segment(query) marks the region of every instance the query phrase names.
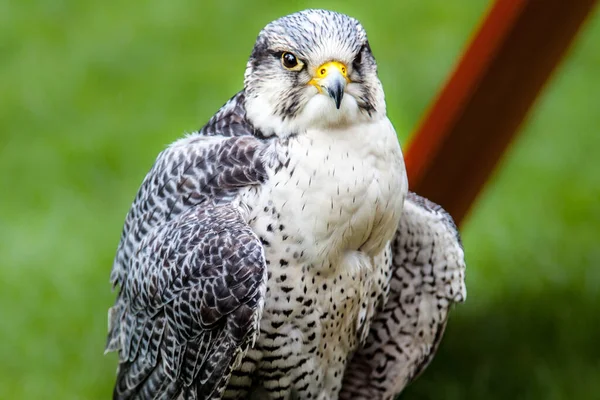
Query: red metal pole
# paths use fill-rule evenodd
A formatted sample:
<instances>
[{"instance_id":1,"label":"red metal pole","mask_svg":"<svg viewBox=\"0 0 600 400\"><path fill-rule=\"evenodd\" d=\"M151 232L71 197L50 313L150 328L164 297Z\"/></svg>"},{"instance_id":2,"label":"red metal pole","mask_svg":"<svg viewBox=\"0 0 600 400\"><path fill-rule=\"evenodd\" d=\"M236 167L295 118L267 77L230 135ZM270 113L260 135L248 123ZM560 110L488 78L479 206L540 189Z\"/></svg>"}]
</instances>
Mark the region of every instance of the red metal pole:
<instances>
[{"instance_id":1,"label":"red metal pole","mask_svg":"<svg viewBox=\"0 0 600 400\"><path fill-rule=\"evenodd\" d=\"M418 127L406 151L406 162L411 190L429 198L443 206L460 223L513 138L531 106L572 42L583 22L597 4L597 0L496 0L493 4L456 68Z\"/></svg>"}]
</instances>

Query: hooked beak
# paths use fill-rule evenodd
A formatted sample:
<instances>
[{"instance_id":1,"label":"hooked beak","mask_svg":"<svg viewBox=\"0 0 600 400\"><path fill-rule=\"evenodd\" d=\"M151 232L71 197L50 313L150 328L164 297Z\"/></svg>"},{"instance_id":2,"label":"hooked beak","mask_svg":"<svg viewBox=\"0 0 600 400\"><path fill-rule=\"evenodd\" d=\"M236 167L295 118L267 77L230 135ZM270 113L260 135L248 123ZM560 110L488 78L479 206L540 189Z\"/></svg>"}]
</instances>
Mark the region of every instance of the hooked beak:
<instances>
[{"instance_id":1,"label":"hooked beak","mask_svg":"<svg viewBox=\"0 0 600 400\"><path fill-rule=\"evenodd\" d=\"M316 87L319 93L327 93L334 101L337 109L340 108L346 85L349 81L347 74L347 69L344 64L336 61L328 62L317 68L315 77L308 83Z\"/></svg>"}]
</instances>

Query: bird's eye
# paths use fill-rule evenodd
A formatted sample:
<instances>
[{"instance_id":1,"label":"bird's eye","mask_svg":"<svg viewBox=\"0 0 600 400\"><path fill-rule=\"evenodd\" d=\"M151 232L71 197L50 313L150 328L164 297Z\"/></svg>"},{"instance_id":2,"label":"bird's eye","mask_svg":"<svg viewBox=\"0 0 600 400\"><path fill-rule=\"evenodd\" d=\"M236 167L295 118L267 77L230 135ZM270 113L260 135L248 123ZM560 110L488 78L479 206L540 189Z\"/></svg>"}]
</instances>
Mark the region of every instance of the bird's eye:
<instances>
[{"instance_id":1,"label":"bird's eye","mask_svg":"<svg viewBox=\"0 0 600 400\"><path fill-rule=\"evenodd\" d=\"M302 68L303 64L295 55L289 52L284 52L281 57L282 63L282 64L285 68L289 70L298 71Z\"/></svg>"}]
</instances>

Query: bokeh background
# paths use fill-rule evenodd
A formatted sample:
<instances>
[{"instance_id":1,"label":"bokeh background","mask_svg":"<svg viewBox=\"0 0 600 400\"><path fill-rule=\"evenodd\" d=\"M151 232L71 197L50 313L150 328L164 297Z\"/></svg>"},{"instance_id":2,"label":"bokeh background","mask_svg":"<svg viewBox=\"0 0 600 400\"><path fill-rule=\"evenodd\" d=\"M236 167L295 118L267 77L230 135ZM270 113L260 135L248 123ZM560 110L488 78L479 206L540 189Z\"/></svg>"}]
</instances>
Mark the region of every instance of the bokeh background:
<instances>
[{"instance_id":1,"label":"bokeh background","mask_svg":"<svg viewBox=\"0 0 600 400\"><path fill-rule=\"evenodd\" d=\"M111 393L117 357L103 355L108 309L114 298L108 278L123 219L142 179L158 152L184 132L199 128L241 86L245 64L258 31L272 19L309 6L334 9L358 17L367 29L387 96L389 113L404 143L464 47L489 2L484 0L322 1L280 1L104 0L3 0L0 5L0 399L108 399ZM463 232L468 264L468 301L454 311L439 354L425 374L403 394L402 399L600 399L600 151L600 15L595 13L534 109L520 135L464 224Z\"/></svg>"}]
</instances>

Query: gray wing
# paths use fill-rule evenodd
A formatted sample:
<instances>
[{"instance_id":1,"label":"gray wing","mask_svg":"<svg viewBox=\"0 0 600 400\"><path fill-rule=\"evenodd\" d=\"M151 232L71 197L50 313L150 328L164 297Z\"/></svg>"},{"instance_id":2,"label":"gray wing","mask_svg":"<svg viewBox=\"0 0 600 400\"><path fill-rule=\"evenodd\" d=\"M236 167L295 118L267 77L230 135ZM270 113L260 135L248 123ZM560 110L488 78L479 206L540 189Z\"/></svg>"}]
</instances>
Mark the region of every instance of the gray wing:
<instances>
[{"instance_id":1,"label":"gray wing","mask_svg":"<svg viewBox=\"0 0 600 400\"><path fill-rule=\"evenodd\" d=\"M231 137L217 136L207 137L196 134L175 142L159 155L152 168L146 176L126 217L111 276L111 283L121 285L127 272L129 261L141 241L151 230L177 216L185 210L210 204L226 204L234 202L239 196L241 190L264 183L268 176L266 163L271 162L266 143L251 136Z\"/></svg>"},{"instance_id":2,"label":"gray wing","mask_svg":"<svg viewBox=\"0 0 600 400\"><path fill-rule=\"evenodd\" d=\"M106 351L119 351L119 371L113 395L115 399L143 398L166 399L176 398L201 399L218 398L226 385L231 371L255 338L266 288L266 267L262 245L245 221L239 193L261 184L267 176L265 160L269 159L264 141L249 136L233 137L193 135L177 142L161 153L142 185L127 217L111 275L112 284L120 287L116 302L109 312L109 333Z\"/></svg>"},{"instance_id":3,"label":"gray wing","mask_svg":"<svg viewBox=\"0 0 600 400\"><path fill-rule=\"evenodd\" d=\"M391 244L392 254L392 272L389 295L382 311L378 313L373 322L366 343L353 357L346 370L340 399L392 399L397 395L424 370L433 357L442 337L451 305L466 299L464 254L458 231L451 217L439 206L409 191L395 239Z\"/></svg>"}]
</instances>

